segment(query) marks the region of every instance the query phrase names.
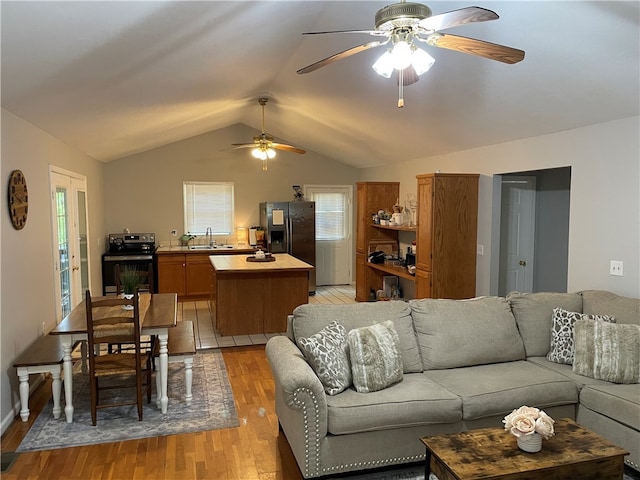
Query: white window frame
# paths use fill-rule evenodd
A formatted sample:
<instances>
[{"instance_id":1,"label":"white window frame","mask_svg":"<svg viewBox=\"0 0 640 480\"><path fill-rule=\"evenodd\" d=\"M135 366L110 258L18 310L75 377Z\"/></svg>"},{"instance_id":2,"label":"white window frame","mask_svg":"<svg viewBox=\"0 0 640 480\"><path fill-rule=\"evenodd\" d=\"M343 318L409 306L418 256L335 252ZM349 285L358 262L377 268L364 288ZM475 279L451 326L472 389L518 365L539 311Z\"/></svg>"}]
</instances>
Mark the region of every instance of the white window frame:
<instances>
[{"instance_id":1,"label":"white window frame","mask_svg":"<svg viewBox=\"0 0 640 480\"><path fill-rule=\"evenodd\" d=\"M232 235L234 231L234 182L205 182L183 181L184 231L194 235L205 235L208 227L212 229L212 235ZM208 212L204 207L207 203L212 208ZM218 202L217 206L206 199Z\"/></svg>"}]
</instances>

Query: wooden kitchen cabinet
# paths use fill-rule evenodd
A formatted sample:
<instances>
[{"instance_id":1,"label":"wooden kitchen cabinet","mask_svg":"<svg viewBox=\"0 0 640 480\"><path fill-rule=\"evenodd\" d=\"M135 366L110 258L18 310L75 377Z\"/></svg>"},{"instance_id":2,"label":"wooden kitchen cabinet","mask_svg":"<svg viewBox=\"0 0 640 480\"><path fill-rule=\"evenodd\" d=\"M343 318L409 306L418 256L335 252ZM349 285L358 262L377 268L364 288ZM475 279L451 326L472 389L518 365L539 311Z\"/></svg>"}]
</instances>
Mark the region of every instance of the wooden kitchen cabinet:
<instances>
[{"instance_id":1,"label":"wooden kitchen cabinet","mask_svg":"<svg viewBox=\"0 0 640 480\"><path fill-rule=\"evenodd\" d=\"M163 254L157 255L158 285L158 293L177 293L179 299L194 298L209 298L211 289L211 264L209 260L209 254L191 253L183 253L179 254Z\"/></svg>"},{"instance_id":2,"label":"wooden kitchen cabinet","mask_svg":"<svg viewBox=\"0 0 640 480\"><path fill-rule=\"evenodd\" d=\"M186 263L185 254L163 254L157 256L158 293L177 293L179 297L183 297L186 292L185 271Z\"/></svg>"},{"instance_id":3,"label":"wooden kitchen cabinet","mask_svg":"<svg viewBox=\"0 0 640 480\"><path fill-rule=\"evenodd\" d=\"M186 254L186 267L185 272L186 294L190 296L201 296L209 298L211 291L211 273L212 267L208 254Z\"/></svg>"},{"instance_id":4,"label":"wooden kitchen cabinet","mask_svg":"<svg viewBox=\"0 0 640 480\"><path fill-rule=\"evenodd\" d=\"M453 299L470 298L476 296L476 260L478 193L478 174L448 174L434 173L417 176L417 195L418 201L417 214L416 255L416 298L449 298Z\"/></svg>"}]
</instances>

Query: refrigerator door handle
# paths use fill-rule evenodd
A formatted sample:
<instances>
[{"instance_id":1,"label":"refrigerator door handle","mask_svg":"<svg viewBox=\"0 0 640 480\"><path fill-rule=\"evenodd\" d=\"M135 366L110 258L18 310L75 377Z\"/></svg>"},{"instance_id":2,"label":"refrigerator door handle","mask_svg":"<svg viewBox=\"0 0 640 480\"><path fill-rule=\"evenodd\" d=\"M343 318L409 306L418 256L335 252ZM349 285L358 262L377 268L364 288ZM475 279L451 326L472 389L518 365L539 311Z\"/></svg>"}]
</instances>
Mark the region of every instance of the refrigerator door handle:
<instances>
[{"instance_id":1,"label":"refrigerator door handle","mask_svg":"<svg viewBox=\"0 0 640 480\"><path fill-rule=\"evenodd\" d=\"M291 217L289 214L287 217L287 246L286 244L288 254L292 254L292 224Z\"/></svg>"}]
</instances>

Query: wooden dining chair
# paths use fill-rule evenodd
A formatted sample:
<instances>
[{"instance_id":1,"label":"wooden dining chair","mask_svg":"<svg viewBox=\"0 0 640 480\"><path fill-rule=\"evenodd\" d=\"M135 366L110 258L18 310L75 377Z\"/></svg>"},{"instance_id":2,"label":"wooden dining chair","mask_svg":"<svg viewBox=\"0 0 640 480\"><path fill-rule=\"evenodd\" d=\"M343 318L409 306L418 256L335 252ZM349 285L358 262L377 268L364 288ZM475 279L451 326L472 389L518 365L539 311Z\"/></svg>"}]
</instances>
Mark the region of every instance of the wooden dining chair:
<instances>
[{"instance_id":1,"label":"wooden dining chair","mask_svg":"<svg viewBox=\"0 0 640 480\"><path fill-rule=\"evenodd\" d=\"M116 293L119 297L122 293L126 293L123 280L123 275L131 275L137 278L136 285L139 291L144 291L154 294L154 272L153 263L149 262L146 269L131 269L126 266L122 267L119 263L114 266L114 272L116 288ZM143 345L148 348L149 351L153 353L156 340L155 336L151 336L151 337L143 341ZM112 353L114 345L109 345L109 353ZM152 364L155 371L155 357L152 357ZM117 345L118 351L122 351L122 344Z\"/></svg>"},{"instance_id":2,"label":"wooden dining chair","mask_svg":"<svg viewBox=\"0 0 640 480\"><path fill-rule=\"evenodd\" d=\"M141 329L138 296L138 290L135 291L131 299L115 297L103 297L92 299L89 289L86 293L86 311L91 403L92 423L95 427L97 420L97 410L103 408L130 405L137 405L139 421L143 419L143 386L147 397L147 403L151 402L151 352L145 350L141 347L140 334ZM124 396L120 393L103 402L100 398L100 392L104 390L135 390L135 395ZM130 344L134 346L132 350L110 353L106 353L101 347L111 344L124 344ZM122 307L132 306L133 310L127 310Z\"/></svg>"}]
</instances>

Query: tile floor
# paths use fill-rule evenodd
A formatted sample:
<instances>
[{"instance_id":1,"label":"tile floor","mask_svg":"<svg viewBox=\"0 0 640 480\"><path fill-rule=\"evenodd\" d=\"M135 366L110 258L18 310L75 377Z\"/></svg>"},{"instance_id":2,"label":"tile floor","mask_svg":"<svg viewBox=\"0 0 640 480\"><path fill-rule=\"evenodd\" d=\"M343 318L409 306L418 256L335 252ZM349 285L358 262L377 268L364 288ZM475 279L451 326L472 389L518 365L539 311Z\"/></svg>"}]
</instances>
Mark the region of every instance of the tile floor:
<instances>
[{"instance_id":1,"label":"tile floor","mask_svg":"<svg viewBox=\"0 0 640 480\"><path fill-rule=\"evenodd\" d=\"M278 334L234 336L220 336L216 331L212 315L207 301L187 301L178 303L178 320L189 320L194 321L197 349L219 348L223 347L248 345L265 344L270 337ZM351 285L342 285L338 286L329 286L317 287L316 294L309 297L309 304L334 304L355 303L355 287Z\"/></svg>"}]
</instances>

